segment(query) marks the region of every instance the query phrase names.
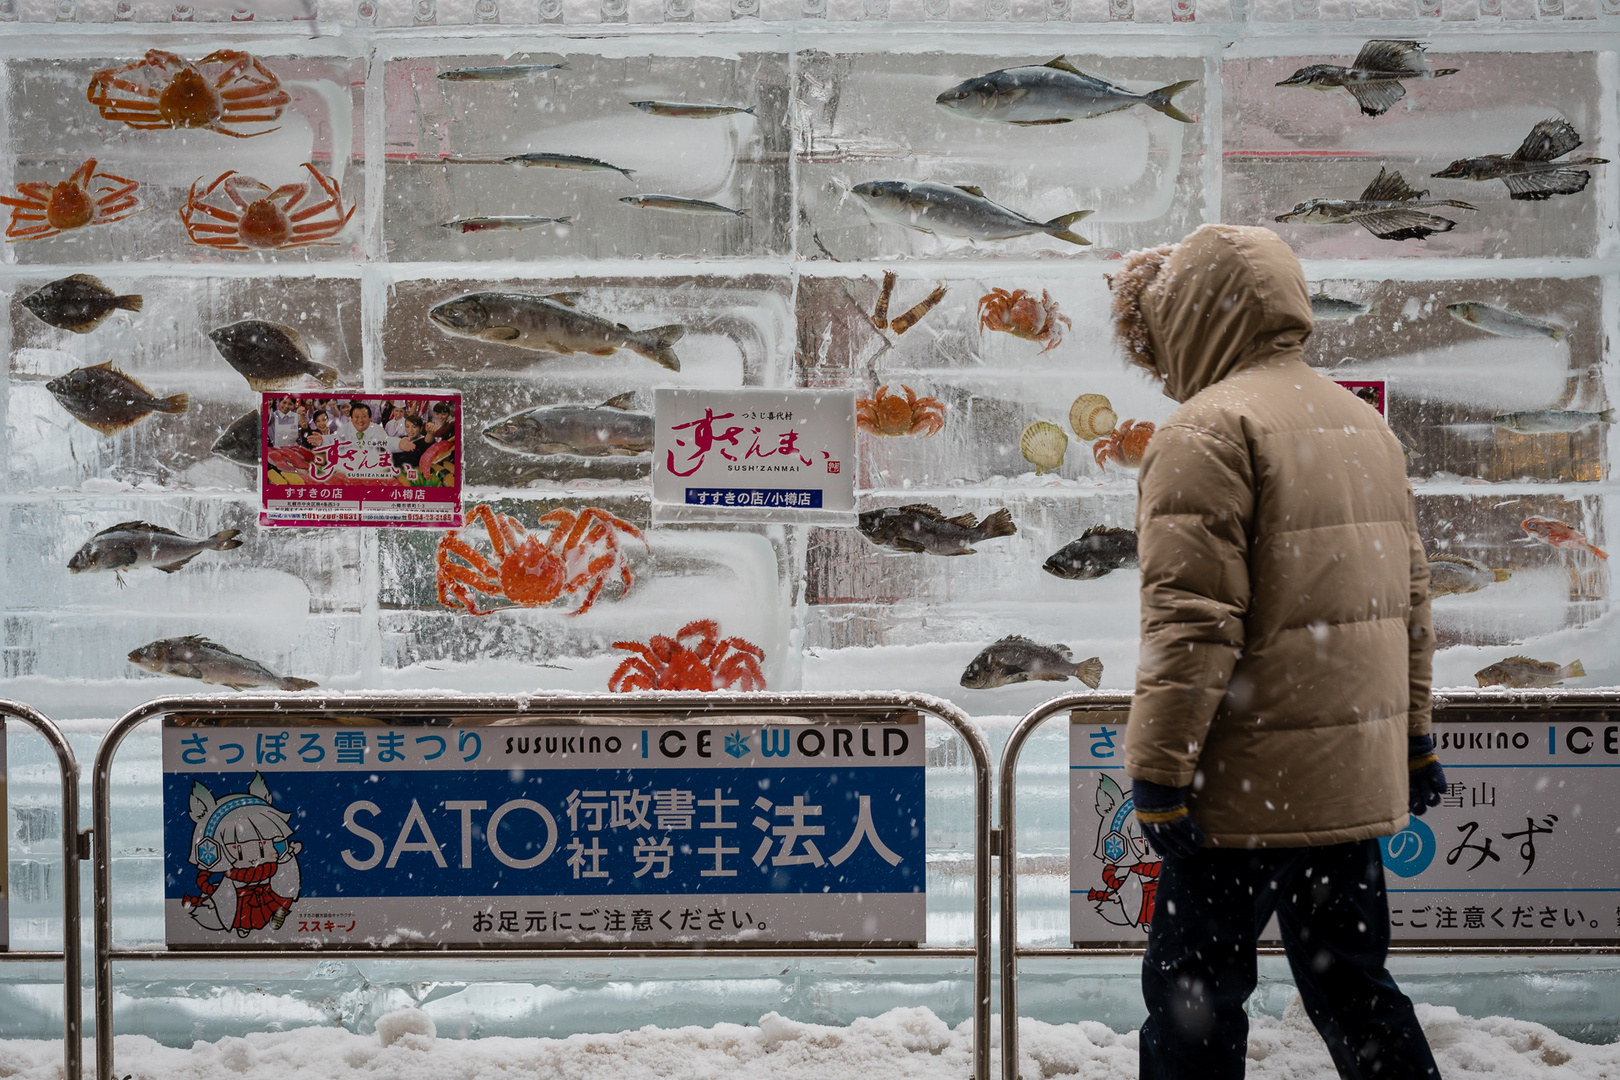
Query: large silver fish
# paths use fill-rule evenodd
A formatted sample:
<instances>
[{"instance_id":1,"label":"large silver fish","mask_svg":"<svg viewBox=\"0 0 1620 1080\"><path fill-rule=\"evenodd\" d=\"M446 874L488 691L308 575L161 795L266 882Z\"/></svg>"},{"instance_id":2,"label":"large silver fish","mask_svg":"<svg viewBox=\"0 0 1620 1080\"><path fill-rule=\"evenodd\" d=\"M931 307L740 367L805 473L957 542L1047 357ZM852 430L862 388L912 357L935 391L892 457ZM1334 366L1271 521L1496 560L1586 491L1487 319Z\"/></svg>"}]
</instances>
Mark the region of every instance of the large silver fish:
<instances>
[{"instance_id":1,"label":"large silver fish","mask_svg":"<svg viewBox=\"0 0 1620 1080\"><path fill-rule=\"evenodd\" d=\"M1563 340L1567 333L1565 327L1479 301L1465 301L1447 305L1446 309L1454 318L1487 333L1510 338L1529 338L1544 337L1556 342Z\"/></svg>"},{"instance_id":2,"label":"large silver fish","mask_svg":"<svg viewBox=\"0 0 1620 1080\"><path fill-rule=\"evenodd\" d=\"M597 406L571 404L544 406L527 410L493 423L483 431L484 437L493 444L511 452L535 456L570 454L585 456L632 456L651 452L653 444L654 417L649 414L630 411L634 391L613 398Z\"/></svg>"},{"instance_id":3,"label":"large silver fish","mask_svg":"<svg viewBox=\"0 0 1620 1080\"><path fill-rule=\"evenodd\" d=\"M428 315L446 333L538 351L567 355L582 353L605 357L622 348L633 351L671 370L680 371L680 363L671 346L685 334L685 326L673 324L637 331L575 308L577 293L559 293L544 295L485 292L465 295L439 304Z\"/></svg>"},{"instance_id":4,"label":"large silver fish","mask_svg":"<svg viewBox=\"0 0 1620 1080\"><path fill-rule=\"evenodd\" d=\"M1419 207L1447 206L1471 210L1478 209L1468 203L1456 200L1427 200L1427 192L1411 188L1397 172L1390 172L1381 167L1380 172L1356 200L1314 199L1297 204L1293 210L1274 218L1279 222L1316 225L1339 224L1358 224L1379 238L1390 240L1424 239L1433 233L1450 231L1457 223L1449 219L1420 212Z\"/></svg>"},{"instance_id":5,"label":"large silver fish","mask_svg":"<svg viewBox=\"0 0 1620 1080\"><path fill-rule=\"evenodd\" d=\"M1556 194L1572 194L1584 190L1590 179L1590 173L1574 166L1588 166L1608 163L1608 159L1586 156L1558 161L1553 160L1578 148L1583 141L1572 125L1561 119L1549 119L1537 123L1512 156L1493 155L1455 160L1442 171L1431 174L1434 178L1463 179L1475 182L1502 179L1513 200L1532 201L1545 200Z\"/></svg>"},{"instance_id":6,"label":"large silver fish","mask_svg":"<svg viewBox=\"0 0 1620 1080\"><path fill-rule=\"evenodd\" d=\"M151 567L170 573L176 572L204 551L225 551L241 547L243 542L237 539L240 530L226 529L204 538L188 537L169 529L137 520L117 524L95 534L70 558L68 569L73 573L113 571L123 585L122 571Z\"/></svg>"},{"instance_id":7,"label":"large silver fish","mask_svg":"<svg viewBox=\"0 0 1620 1080\"><path fill-rule=\"evenodd\" d=\"M1371 40L1365 44L1351 66L1321 64L1306 66L1276 86L1301 86L1322 91L1344 88L1354 97L1363 113L1370 116L1380 116L1406 95L1402 80L1434 79L1456 73L1461 69L1428 69L1425 59L1423 43L1407 40Z\"/></svg>"},{"instance_id":8,"label":"large silver fish","mask_svg":"<svg viewBox=\"0 0 1620 1080\"><path fill-rule=\"evenodd\" d=\"M272 687L285 691L297 691L315 687L319 684L311 680L278 675L260 663L235 653L205 638L195 635L154 641L129 653L127 658L132 663L156 673L196 679L209 684L227 686L237 690L254 687Z\"/></svg>"},{"instance_id":9,"label":"large silver fish","mask_svg":"<svg viewBox=\"0 0 1620 1080\"><path fill-rule=\"evenodd\" d=\"M1532 410L1494 415L1493 421L1498 427L1523 434L1574 433L1594 424L1611 424L1615 422L1615 410L1611 408L1597 412L1554 409Z\"/></svg>"},{"instance_id":10,"label":"large silver fish","mask_svg":"<svg viewBox=\"0 0 1620 1080\"><path fill-rule=\"evenodd\" d=\"M994 688L1032 680L1062 681L1074 676L1094 690L1099 684L1103 670L1101 659L1094 657L1077 663L1073 661L1071 651L1064 645L1044 645L1018 635L1009 635L987 647L977 655L965 670L959 682L965 687L979 689Z\"/></svg>"},{"instance_id":11,"label":"large silver fish","mask_svg":"<svg viewBox=\"0 0 1620 1080\"><path fill-rule=\"evenodd\" d=\"M979 188L966 185L955 186L933 182L892 181L868 181L852 189L876 215L918 231L973 240L1001 240L1041 233L1078 245L1088 246L1090 241L1070 230L1069 226L1092 213L1088 210L1072 212L1045 222L1039 222L990 200Z\"/></svg>"},{"instance_id":12,"label":"large silver fish","mask_svg":"<svg viewBox=\"0 0 1620 1080\"><path fill-rule=\"evenodd\" d=\"M1058 124L1096 117L1142 104L1184 124L1196 122L1173 104L1171 98L1198 81L1194 79L1173 83L1140 95L1084 73L1061 57L1044 64L998 70L966 81L938 95L935 103L948 110L973 119L1027 126Z\"/></svg>"}]
</instances>

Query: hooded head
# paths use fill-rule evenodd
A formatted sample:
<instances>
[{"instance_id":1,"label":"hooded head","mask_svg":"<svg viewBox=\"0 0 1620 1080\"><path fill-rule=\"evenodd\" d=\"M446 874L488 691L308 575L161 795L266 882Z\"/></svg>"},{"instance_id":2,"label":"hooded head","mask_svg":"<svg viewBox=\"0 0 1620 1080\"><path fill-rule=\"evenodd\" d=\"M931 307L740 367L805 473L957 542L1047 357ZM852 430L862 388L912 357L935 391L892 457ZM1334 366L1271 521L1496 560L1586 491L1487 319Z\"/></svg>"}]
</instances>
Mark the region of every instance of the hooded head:
<instances>
[{"instance_id":1,"label":"hooded head","mask_svg":"<svg viewBox=\"0 0 1620 1080\"><path fill-rule=\"evenodd\" d=\"M1290 248L1272 231L1257 227L1206 225L1177 244L1129 254L1121 271L1110 276L1116 336L1130 360L1160 378L1167 396L1182 402L1241 368L1283 355L1299 356L1313 325L1309 296L1302 268Z\"/></svg>"}]
</instances>

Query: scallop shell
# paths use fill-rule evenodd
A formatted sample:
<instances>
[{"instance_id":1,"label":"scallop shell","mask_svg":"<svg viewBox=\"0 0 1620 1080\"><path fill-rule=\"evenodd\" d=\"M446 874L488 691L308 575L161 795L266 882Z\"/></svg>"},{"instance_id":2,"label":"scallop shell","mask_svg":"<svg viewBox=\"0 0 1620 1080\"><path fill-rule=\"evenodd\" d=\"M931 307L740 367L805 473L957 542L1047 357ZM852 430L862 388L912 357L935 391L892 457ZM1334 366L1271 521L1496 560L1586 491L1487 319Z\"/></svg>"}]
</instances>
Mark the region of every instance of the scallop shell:
<instances>
[{"instance_id":1,"label":"scallop shell","mask_svg":"<svg viewBox=\"0 0 1620 1080\"><path fill-rule=\"evenodd\" d=\"M1118 417L1108 398L1099 394L1081 394L1072 404L1069 413L1069 422L1078 437L1086 441L1093 441L1113 431L1117 425Z\"/></svg>"},{"instance_id":2,"label":"scallop shell","mask_svg":"<svg viewBox=\"0 0 1620 1080\"><path fill-rule=\"evenodd\" d=\"M1020 438L1020 449L1024 458L1036 466L1037 475L1061 466L1069 443L1069 437L1058 424L1045 421L1035 421L1025 427Z\"/></svg>"}]
</instances>

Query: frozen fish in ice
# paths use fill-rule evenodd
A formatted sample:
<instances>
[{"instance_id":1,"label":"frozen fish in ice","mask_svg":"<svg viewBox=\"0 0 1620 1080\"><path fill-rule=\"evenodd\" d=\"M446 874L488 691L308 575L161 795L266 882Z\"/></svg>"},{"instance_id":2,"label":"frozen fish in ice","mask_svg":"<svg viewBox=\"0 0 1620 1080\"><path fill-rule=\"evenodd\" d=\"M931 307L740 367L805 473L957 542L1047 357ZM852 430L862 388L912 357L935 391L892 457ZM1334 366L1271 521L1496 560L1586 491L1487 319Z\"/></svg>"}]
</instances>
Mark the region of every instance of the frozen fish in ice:
<instances>
[{"instance_id":1,"label":"frozen fish in ice","mask_svg":"<svg viewBox=\"0 0 1620 1080\"><path fill-rule=\"evenodd\" d=\"M185 677L238 690L254 687L272 687L285 691L298 691L319 686L315 681L278 675L257 661L242 656L201 636L194 635L153 641L127 654L130 662L155 673Z\"/></svg>"},{"instance_id":2,"label":"frozen fish in ice","mask_svg":"<svg viewBox=\"0 0 1620 1080\"><path fill-rule=\"evenodd\" d=\"M571 224L571 216L553 217L522 216L483 216L458 219L441 223L441 227L465 234L487 231L520 230L552 224Z\"/></svg>"},{"instance_id":3,"label":"frozen fish in ice","mask_svg":"<svg viewBox=\"0 0 1620 1080\"><path fill-rule=\"evenodd\" d=\"M566 62L551 64L534 64L489 66L452 69L439 73L437 79L450 82L496 82L515 81L529 78L548 72L568 68Z\"/></svg>"},{"instance_id":4,"label":"frozen fish in ice","mask_svg":"<svg viewBox=\"0 0 1620 1080\"><path fill-rule=\"evenodd\" d=\"M1566 679L1584 677L1586 673L1580 659L1562 666L1555 663L1537 660L1522 656L1513 656L1488 666L1475 673L1476 680L1480 687L1501 685L1513 688L1543 688L1557 684Z\"/></svg>"},{"instance_id":5,"label":"frozen fish in ice","mask_svg":"<svg viewBox=\"0 0 1620 1080\"><path fill-rule=\"evenodd\" d=\"M336 384L339 374L335 368L315 362L298 332L291 327L262 320L245 320L207 332L209 337L228 364L246 379L252 389L262 392L287 388L307 376L316 379L322 386L330 387Z\"/></svg>"},{"instance_id":6,"label":"frozen fish in ice","mask_svg":"<svg viewBox=\"0 0 1620 1080\"><path fill-rule=\"evenodd\" d=\"M651 452L653 444L654 417L649 414L630 411L634 392L627 392L595 406L571 404L544 406L527 410L498 421L483 430L483 435L488 441L508 451L535 456L570 454L585 456L631 456Z\"/></svg>"},{"instance_id":7,"label":"frozen fish in ice","mask_svg":"<svg viewBox=\"0 0 1620 1080\"><path fill-rule=\"evenodd\" d=\"M755 106L741 107L716 104L705 104L670 102L651 100L640 101L630 102L631 106L651 115L667 117L704 119L737 114L755 115Z\"/></svg>"},{"instance_id":8,"label":"frozen fish in ice","mask_svg":"<svg viewBox=\"0 0 1620 1080\"><path fill-rule=\"evenodd\" d=\"M543 167L582 171L612 171L617 172L630 179L634 174L634 170L619 167L595 158L574 155L536 152L510 156L503 159L506 163L529 167Z\"/></svg>"},{"instance_id":9,"label":"frozen fish in ice","mask_svg":"<svg viewBox=\"0 0 1620 1080\"><path fill-rule=\"evenodd\" d=\"M1568 332L1565 327L1477 301L1468 301L1447 305L1446 310L1455 318L1485 332L1499 336L1518 338L1544 337L1561 342Z\"/></svg>"},{"instance_id":10,"label":"frozen fish in ice","mask_svg":"<svg viewBox=\"0 0 1620 1080\"><path fill-rule=\"evenodd\" d=\"M1524 519L1520 526L1527 534L1556 548L1585 552L1603 560L1608 558L1607 553L1598 548L1581 533L1566 523L1544 517L1535 516Z\"/></svg>"},{"instance_id":11,"label":"frozen fish in ice","mask_svg":"<svg viewBox=\"0 0 1620 1080\"><path fill-rule=\"evenodd\" d=\"M258 410L252 410L242 415L223 432L211 447L211 453L251 468L256 468L261 461L262 438L261 417Z\"/></svg>"},{"instance_id":12,"label":"frozen fish in ice","mask_svg":"<svg viewBox=\"0 0 1620 1080\"><path fill-rule=\"evenodd\" d=\"M1353 96L1365 115L1380 116L1406 95L1402 80L1434 79L1456 73L1461 69L1429 69L1426 63L1423 43L1407 40L1372 40L1367 42L1349 67L1327 64L1310 65L1297 71L1276 86L1301 86L1323 91L1343 88Z\"/></svg>"},{"instance_id":13,"label":"frozen fish in ice","mask_svg":"<svg viewBox=\"0 0 1620 1080\"><path fill-rule=\"evenodd\" d=\"M999 509L980 522L969 512L948 519L935 507L924 504L888 507L859 514L858 530L874 544L902 552L950 556L975 554L973 545L988 539L1016 534L1016 527L1007 508Z\"/></svg>"},{"instance_id":14,"label":"frozen fish in ice","mask_svg":"<svg viewBox=\"0 0 1620 1080\"><path fill-rule=\"evenodd\" d=\"M1297 204L1293 210L1274 218L1279 222L1319 225L1336 224L1359 224L1381 239L1393 240L1424 239L1433 233L1450 231L1457 224L1450 219L1420 212L1419 207L1447 206L1471 210L1478 208L1458 200L1427 200L1427 190L1412 189L1397 172L1390 172L1381 166L1379 174L1356 200L1318 198Z\"/></svg>"},{"instance_id":15,"label":"frozen fish in ice","mask_svg":"<svg viewBox=\"0 0 1620 1080\"><path fill-rule=\"evenodd\" d=\"M1045 571L1061 578L1072 580L1087 580L1099 578L1114 570L1139 565L1137 535L1133 530L1097 525L1063 547L1048 558L1042 566Z\"/></svg>"},{"instance_id":16,"label":"frozen fish in ice","mask_svg":"<svg viewBox=\"0 0 1620 1080\"><path fill-rule=\"evenodd\" d=\"M1466 594L1478 591L1491 584L1509 580L1511 571L1503 569L1493 569L1478 561L1448 554L1428 555L1428 563L1430 572L1429 593L1431 597Z\"/></svg>"},{"instance_id":17,"label":"frozen fish in ice","mask_svg":"<svg viewBox=\"0 0 1620 1080\"><path fill-rule=\"evenodd\" d=\"M39 319L53 327L81 334L89 333L97 327L115 310L121 309L136 312L142 311L143 299L139 294L117 295L92 274L77 274L49 283L24 298L22 305Z\"/></svg>"},{"instance_id":18,"label":"frozen fish in ice","mask_svg":"<svg viewBox=\"0 0 1620 1080\"><path fill-rule=\"evenodd\" d=\"M1076 663L1069 648L1061 644L1043 645L1018 635L1009 635L982 650L967 667L959 680L964 687L979 689L994 688L1032 680L1061 681L1074 677L1094 689L1100 684L1103 668L1100 658L1095 657Z\"/></svg>"},{"instance_id":19,"label":"frozen fish in ice","mask_svg":"<svg viewBox=\"0 0 1620 1080\"><path fill-rule=\"evenodd\" d=\"M1319 293L1310 295L1311 312L1315 320L1351 320L1371 311L1371 305L1353 300L1338 298Z\"/></svg>"},{"instance_id":20,"label":"frozen fish in ice","mask_svg":"<svg viewBox=\"0 0 1620 1080\"><path fill-rule=\"evenodd\" d=\"M1140 95L1079 71L1062 56L1043 64L998 70L964 82L938 95L935 102L945 109L973 119L1027 126L1059 124L1100 116L1142 104L1172 119L1188 124L1196 122L1172 103L1172 98L1198 81L1190 80L1173 83Z\"/></svg>"},{"instance_id":21,"label":"frozen fish in ice","mask_svg":"<svg viewBox=\"0 0 1620 1080\"><path fill-rule=\"evenodd\" d=\"M681 213L700 215L712 215L747 216L747 210L730 208L710 201L659 194L647 194L621 197L619 201L642 208L658 209Z\"/></svg>"},{"instance_id":22,"label":"frozen fish in ice","mask_svg":"<svg viewBox=\"0 0 1620 1080\"><path fill-rule=\"evenodd\" d=\"M122 571L150 567L154 567L167 573L174 573L204 551L228 551L243 545L237 538L240 530L226 529L204 538L188 537L172 530L137 520L114 525L95 534L69 559L68 568L72 573L113 571L122 585Z\"/></svg>"},{"instance_id":23,"label":"frozen fish in ice","mask_svg":"<svg viewBox=\"0 0 1620 1080\"><path fill-rule=\"evenodd\" d=\"M1615 423L1613 408L1595 412L1575 410L1546 409L1499 414L1492 418L1497 427L1523 434L1574 433L1594 424Z\"/></svg>"},{"instance_id":24,"label":"frozen fish in ice","mask_svg":"<svg viewBox=\"0 0 1620 1080\"><path fill-rule=\"evenodd\" d=\"M79 368L49 381L46 386L60 404L76 419L107 436L129 427L154 412L178 414L186 412L189 406L189 395L182 393L163 398L156 398L136 380L112 367L111 361L98 365Z\"/></svg>"},{"instance_id":25,"label":"frozen fish in ice","mask_svg":"<svg viewBox=\"0 0 1620 1080\"><path fill-rule=\"evenodd\" d=\"M956 186L940 183L891 180L865 182L852 189L876 215L898 224L927 233L978 240L1001 240L1041 233L1078 245L1089 246L1090 241L1070 230L1069 226L1092 213L1088 210L1072 212L1042 223L993 202L977 187L965 185Z\"/></svg>"},{"instance_id":26,"label":"frozen fish in ice","mask_svg":"<svg viewBox=\"0 0 1620 1080\"><path fill-rule=\"evenodd\" d=\"M606 357L619 349L629 349L673 371L681 370L672 346L685 334L685 325L671 324L638 332L575 308L576 293L540 295L485 292L465 295L436 305L428 315L440 328L451 335L501 343L525 349L568 355L580 353Z\"/></svg>"},{"instance_id":27,"label":"frozen fish in ice","mask_svg":"<svg viewBox=\"0 0 1620 1080\"><path fill-rule=\"evenodd\" d=\"M1545 200L1556 194L1572 194L1584 190L1590 179L1590 173L1574 166L1588 166L1608 163L1608 159L1586 156L1558 161L1553 160L1578 148L1583 141L1571 124L1561 119L1549 119L1537 123L1512 156L1493 155L1455 160L1442 171L1430 175L1436 178L1461 179L1472 181L1503 180L1513 200L1537 201Z\"/></svg>"}]
</instances>

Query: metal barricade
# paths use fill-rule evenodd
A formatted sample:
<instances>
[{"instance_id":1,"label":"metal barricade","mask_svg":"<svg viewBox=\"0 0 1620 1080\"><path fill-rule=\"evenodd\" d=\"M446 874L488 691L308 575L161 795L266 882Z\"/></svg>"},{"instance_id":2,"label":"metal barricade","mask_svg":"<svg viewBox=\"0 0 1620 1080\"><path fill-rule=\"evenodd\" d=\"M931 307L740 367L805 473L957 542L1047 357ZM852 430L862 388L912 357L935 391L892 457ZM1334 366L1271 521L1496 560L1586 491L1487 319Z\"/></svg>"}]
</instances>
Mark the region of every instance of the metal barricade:
<instances>
[{"instance_id":1,"label":"metal barricade","mask_svg":"<svg viewBox=\"0 0 1620 1080\"><path fill-rule=\"evenodd\" d=\"M80 858L89 844L90 834L79 832L79 775L76 757L57 725L37 710L15 701L0 700L0 716L18 720L37 731L49 744L57 759L61 780L62 809L61 824L63 855L63 922L61 950L0 951L0 962L61 962L63 966L63 997L64 1075L67 1080L78 1080L82 1075L82 979ZM8 869L0 865L0 874Z\"/></svg>"},{"instance_id":2,"label":"metal barricade","mask_svg":"<svg viewBox=\"0 0 1620 1080\"><path fill-rule=\"evenodd\" d=\"M307 955L324 958L563 959L713 955L730 957L833 956L868 958L971 958L973 962L973 1080L989 1080L991 967L991 774L988 744L966 715L947 701L923 694L793 693L712 694L660 692L655 693L488 696L358 694L346 695L238 695L231 697L175 697L150 702L123 716L104 737L96 758L93 779L94 847L93 888L97 1042L96 1064L99 1080L114 1079L112 969L113 962L268 959ZM404 720L445 716L517 716L535 724L579 724L604 716L661 718L689 723L745 716L805 714L843 716L907 709L945 721L966 743L974 770L974 929L972 946L801 946L660 945L445 948L414 946L280 948L250 953L225 949L136 949L114 947L111 905L111 767L121 743L136 727L169 714L223 715L252 723L285 724L290 716L316 718L372 716Z\"/></svg>"}]
</instances>

